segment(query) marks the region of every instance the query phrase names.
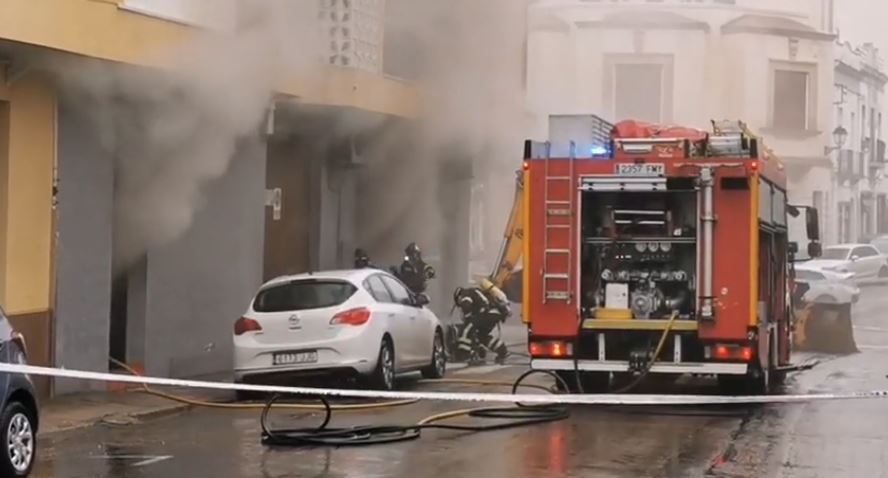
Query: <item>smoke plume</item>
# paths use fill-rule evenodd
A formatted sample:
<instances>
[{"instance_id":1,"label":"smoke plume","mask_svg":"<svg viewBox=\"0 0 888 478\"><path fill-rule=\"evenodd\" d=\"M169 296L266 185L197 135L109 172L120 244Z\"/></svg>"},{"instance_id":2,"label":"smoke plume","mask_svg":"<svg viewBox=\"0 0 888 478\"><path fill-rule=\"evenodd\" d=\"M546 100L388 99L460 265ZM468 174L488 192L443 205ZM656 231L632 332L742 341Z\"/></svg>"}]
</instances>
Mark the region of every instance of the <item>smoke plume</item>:
<instances>
[{"instance_id":1,"label":"smoke plume","mask_svg":"<svg viewBox=\"0 0 888 478\"><path fill-rule=\"evenodd\" d=\"M263 126L275 86L284 78L322 69L323 44L315 0L243 0L239 2L238 26L235 32L199 31L185 48L155 52L157 61L168 66L161 71L80 59L53 62L67 99L86 112L102 136L102 146L115 158L116 178L115 257L123 267L152 248L171 242L186 232L203 204L204 187L225 173L242 140L255 136ZM393 234L408 235L419 231L430 242L439 234L444 223L433 191L440 180L440 165L456 156L472 157L477 173L518 159L524 119L522 84L524 2L513 0L388 0L386 34L398 41L390 42L391 60L412 81L418 81L424 94L421 119L389 128L366 143L371 166L365 173L369 184L399 184L399 188L379 188L367 241L382 242ZM378 127L344 116L335 135ZM502 174L510 182L512 166L504 168Z\"/></svg>"}]
</instances>

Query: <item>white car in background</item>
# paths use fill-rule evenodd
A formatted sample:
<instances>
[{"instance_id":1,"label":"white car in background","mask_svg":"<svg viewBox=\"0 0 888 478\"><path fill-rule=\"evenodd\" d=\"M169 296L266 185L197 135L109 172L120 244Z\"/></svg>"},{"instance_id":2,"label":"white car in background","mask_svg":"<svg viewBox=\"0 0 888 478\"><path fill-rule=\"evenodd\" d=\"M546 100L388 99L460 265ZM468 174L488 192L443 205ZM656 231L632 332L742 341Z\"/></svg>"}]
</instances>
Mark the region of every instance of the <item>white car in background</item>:
<instances>
[{"instance_id":1,"label":"white car in background","mask_svg":"<svg viewBox=\"0 0 888 478\"><path fill-rule=\"evenodd\" d=\"M883 254L888 255L888 235L881 235L876 237L868 242L875 247Z\"/></svg>"},{"instance_id":2,"label":"white car in background","mask_svg":"<svg viewBox=\"0 0 888 478\"><path fill-rule=\"evenodd\" d=\"M428 296L412 294L403 283L387 272L375 269L356 270L312 273L277 278L263 285L253 299L245 315L235 323L233 340L235 381L242 383L267 383L268 379L285 378L308 374L334 374L343 372L363 378L372 387L384 390L393 390L396 374L419 370L426 379L444 377L446 365L443 327L435 314L427 308Z\"/></svg>"},{"instance_id":3,"label":"white car in background","mask_svg":"<svg viewBox=\"0 0 888 478\"><path fill-rule=\"evenodd\" d=\"M888 278L888 258L872 245L868 244L842 244L824 248L821 257L804 263L805 267L843 273L852 273L856 281L879 278Z\"/></svg>"},{"instance_id":4,"label":"white car in background","mask_svg":"<svg viewBox=\"0 0 888 478\"><path fill-rule=\"evenodd\" d=\"M844 305L856 303L860 296L860 288L855 284L851 273L839 273L810 267L806 265L795 266L795 282L807 284L808 288L803 297L803 301L811 303Z\"/></svg>"}]
</instances>

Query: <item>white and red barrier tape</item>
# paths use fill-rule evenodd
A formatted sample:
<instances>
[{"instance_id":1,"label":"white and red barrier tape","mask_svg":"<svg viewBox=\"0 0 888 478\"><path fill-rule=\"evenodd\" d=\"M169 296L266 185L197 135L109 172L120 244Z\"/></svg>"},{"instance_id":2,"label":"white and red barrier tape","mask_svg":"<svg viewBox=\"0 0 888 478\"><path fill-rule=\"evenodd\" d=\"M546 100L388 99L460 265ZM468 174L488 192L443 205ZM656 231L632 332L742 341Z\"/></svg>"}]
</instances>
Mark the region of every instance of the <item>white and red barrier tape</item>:
<instances>
[{"instance_id":1,"label":"white and red barrier tape","mask_svg":"<svg viewBox=\"0 0 888 478\"><path fill-rule=\"evenodd\" d=\"M888 390L828 393L746 396L672 395L644 394L603 394L587 395L565 394L521 394L393 391L389 392L379 391L237 384L232 383L135 376L4 363L0 363L0 372L15 373L62 378L109 382L121 382L160 386L286 394L291 395L402 400L408 399L446 401L537 404L616 405L702 405L800 403L834 400L854 400L888 398Z\"/></svg>"}]
</instances>

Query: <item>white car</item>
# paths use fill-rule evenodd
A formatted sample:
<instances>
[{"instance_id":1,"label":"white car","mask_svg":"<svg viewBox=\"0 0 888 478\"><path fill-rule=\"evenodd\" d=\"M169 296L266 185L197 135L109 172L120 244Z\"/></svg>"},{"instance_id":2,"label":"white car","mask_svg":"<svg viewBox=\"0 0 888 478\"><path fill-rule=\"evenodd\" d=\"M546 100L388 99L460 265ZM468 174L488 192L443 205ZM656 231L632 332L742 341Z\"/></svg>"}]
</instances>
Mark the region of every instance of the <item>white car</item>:
<instances>
[{"instance_id":1,"label":"white car","mask_svg":"<svg viewBox=\"0 0 888 478\"><path fill-rule=\"evenodd\" d=\"M234 326L234 360L235 382L262 383L268 378L296 376L308 373L333 374L343 372L363 378L374 388L392 390L396 374L419 370L426 379L444 377L446 365L443 327L434 313L425 306L428 302L428 296L411 294L405 285L389 273L375 268L343 271L314 273L277 278L263 285L253 299L247 312Z\"/></svg>"},{"instance_id":2,"label":"white car","mask_svg":"<svg viewBox=\"0 0 888 478\"><path fill-rule=\"evenodd\" d=\"M823 304L853 304L859 300L860 289L853 281L853 273L841 273L818 269L807 266L796 265L795 270L795 278L796 282L807 284L808 288L803 297L804 302Z\"/></svg>"},{"instance_id":3,"label":"white car","mask_svg":"<svg viewBox=\"0 0 888 478\"><path fill-rule=\"evenodd\" d=\"M870 244L877 248L882 254L888 254L888 235L881 235L874 238L870 241Z\"/></svg>"},{"instance_id":4,"label":"white car","mask_svg":"<svg viewBox=\"0 0 888 478\"><path fill-rule=\"evenodd\" d=\"M841 273L846 272L853 273L855 281L878 278L888 278L888 259L877 250L872 244L843 244L824 248L820 258L805 262L804 265L810 268L826 270Z\"/></svg>"}]
</instances>

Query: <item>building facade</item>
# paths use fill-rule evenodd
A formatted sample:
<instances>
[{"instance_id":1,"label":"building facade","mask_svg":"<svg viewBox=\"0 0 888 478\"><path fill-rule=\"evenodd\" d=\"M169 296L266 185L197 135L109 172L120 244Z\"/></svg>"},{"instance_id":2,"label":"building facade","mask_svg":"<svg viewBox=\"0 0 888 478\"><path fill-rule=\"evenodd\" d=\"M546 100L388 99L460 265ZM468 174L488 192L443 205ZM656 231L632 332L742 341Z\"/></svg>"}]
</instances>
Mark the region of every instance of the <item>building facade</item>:
<instances>
[{"instance_id":1,"label":"building facade","mask_svg":"<svg viewBox=\"0 0 888 478\"><path fill-rule=\"evenodd\" d=\"M885 182L885 149L883 115L885 97L884 88L888 81L879 52L871 43L856 47L839 41L836 45L836 59L834 112L837 126L844 132L844 139L837 135L833 144L835 189L837 242L843 243L867 241L874 236L888 233L888 186Z\"/></svg>"},{"instance_id":2,"label":"building facade","mask_svg":"<svg viewBox=\"0 0 888 478\"><path fill-rule=\"evenodd\" d=\"M418 113L421 93L414 84L381 74L379 2L344 2L325 16L335 22L362 17L361 24L334 25L348 36L310 59L296 58L291 42L280 45L251 33L251 25L262 21L235 8L236 3L162 0L56 1L50 13L39 1L8 0L0 9L0 302L16 327L26 335L32 364L107 372L110 357L134 364L157 376L196 376L228 371L231 366L231 327L263 279L281 274L346 266L366 227L367 205L384 179L372 179L368 139L409 124ZM44 395L89 389L94 383L43 380L39 386ZM182 66L169 51L182 52L223 45L226 56L202 53ZM320 31L332 32L316 10L308 17Z\"/></svg>"},{"instance_id":3,"label":"building facade","mask_svg":"<svg viewBox=\"0 0 888 478\"><path fill-rule=\"evenodd\" d=\"M709 128L711 119L740 119L765 138L768 146L785 162L790 180L790 200L799 204L819 203L827 226L835 215L829 196L832 186L832 163L824 148L831 144L834 81L832 19L829 0L793 0L777 2L763 0L627 1L539 1L530 9L528 43L528 105L538 116L536 135L547 137L546 117L551 114L597 114L610 120L634 119ZM834 240L835 233L825 226L827 240Z\"/></svg>"}]
</instances>

